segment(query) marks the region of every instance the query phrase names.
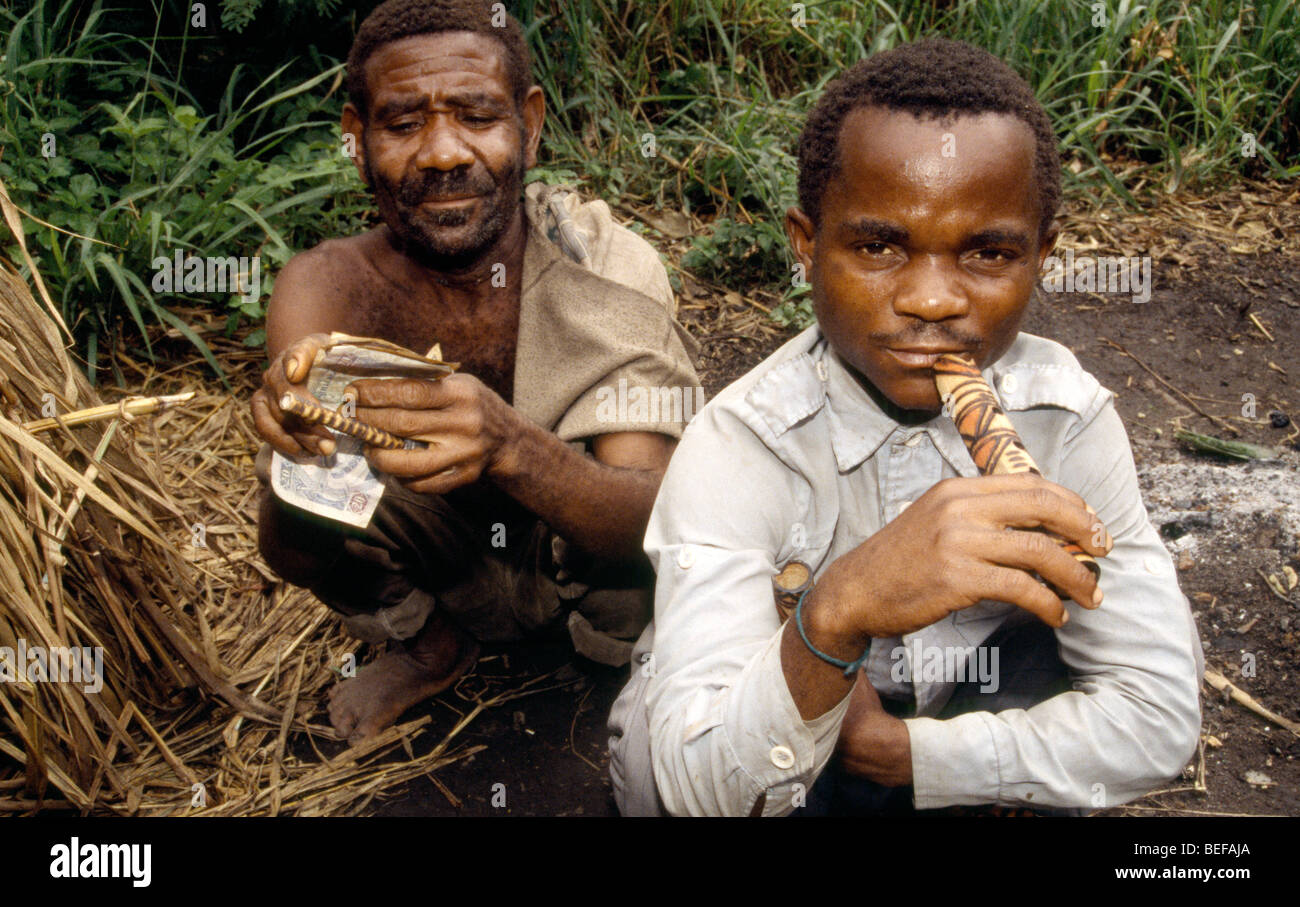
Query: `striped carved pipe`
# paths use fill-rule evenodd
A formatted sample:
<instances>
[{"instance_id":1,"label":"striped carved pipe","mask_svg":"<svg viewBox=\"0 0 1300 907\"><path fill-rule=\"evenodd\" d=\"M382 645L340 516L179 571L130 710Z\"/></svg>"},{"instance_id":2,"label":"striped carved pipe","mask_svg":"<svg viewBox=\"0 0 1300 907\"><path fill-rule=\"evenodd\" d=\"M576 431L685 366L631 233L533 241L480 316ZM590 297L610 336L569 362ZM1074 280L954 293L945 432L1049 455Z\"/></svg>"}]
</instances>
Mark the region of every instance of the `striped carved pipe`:
<instances>
[{"instance_id":1,"label":"striped carved pipe","mask_svg":"<svg viewBox=\"0 0 1300 907\"><path fill-rule=\"evenodd\" d=\"M953 420L976 466L982 475L1028 473L1042 475L973 359L964 354L943 354L934 363L935 382L945 410ZM1094 558L1076 544L1047 532L1066 551L1098 577L1101 570Z\"/></svg>"},{"instance_id":2,"label":"striped carved pipe","mask_svg":"<svg viewBox=\"0 0 1300 907\"><path fill-rule=\"evenodd\" d=\"M396 436L386 431L328 409L307 403L294 395L287 393L280 398L280 409L297 416L305 422L311 424L322 424L329 428L358 439L372 447L387 449L407 449L415 446L414 442Z\"/></svg>"}]
</instances>

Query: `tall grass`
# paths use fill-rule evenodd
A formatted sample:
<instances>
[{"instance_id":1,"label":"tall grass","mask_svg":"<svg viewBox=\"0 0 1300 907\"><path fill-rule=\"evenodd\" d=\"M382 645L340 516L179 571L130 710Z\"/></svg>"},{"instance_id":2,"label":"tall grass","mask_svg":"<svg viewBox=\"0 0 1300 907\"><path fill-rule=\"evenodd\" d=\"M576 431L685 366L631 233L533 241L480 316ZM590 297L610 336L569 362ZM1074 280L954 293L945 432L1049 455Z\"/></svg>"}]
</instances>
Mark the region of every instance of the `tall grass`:
<instances>
[{"instance_id":1,"label":"tall grass","mask_svg":"<svg viewBox=\"0 0 1300 907\"><path fill-rule=\"evenodd\" d=\"M0 78L5 79L0 104L0 175L17 203L49 224L29 224L28 244L95 377L101 350L124 340L143 344L142 356L153 357L148 324L158 322L186 336L220 374L220 367L200 333L171 310L178 302L203 303L226 315L226 332L233 333L243 321L261 322L272 280L264 279L257 299L230 287L162 292L155 289L153 261L173 254L260 259L262 271L283 265L295 250L332 233L351 233L363 224L366 201L337 137L338 100L323 97L340 72L336 65L292 86L278 85L284 66L252 85L236 66L213 113L201 113L186 86L167 71L155 41L114 32L107 26L113 13L98 3L38 1L24 14L0 10L8 36Z\"/></svg>"},{"instance_id":2,"label":"tall grass","mask_svg":"<svg viewBox=\"0 0 1300 907\"><path fill-rule=\"evenodd\" d=\"M575 181L605 199L690 211L709 225L681 261L700 276L733 286L785 292L787 318L799 311L781 224L785 208L795 201L795 142L806 113L829 78L870 54L930 34L967 40L1010 62L1035 87L1055 125L1064 158L1067 196L1072 204L1139 205L1181 188L1214 189L1243 176L1291 179L1300 171L1300 6L1293 0L1105 1L1103 17L1091 0L842 0L518 0L509 5L524 25L550 111L538 179ZM357 232L372 212L338 140L338 70L350 29L373 6L369 0L298 0L275 7L260 0L227 0L220 11L260 48L291 15L299 47L307 30L320 41L293 70L268 67L260 52L249 68L224 62L242 54L226 32L193 33L182 0L150 0L151 14L113 10L98 0L34 0L0 9L0 175L18 204L56 226L30 225L28 241L95 375L103 347L123 342L149 349L147 327L157 321L186 334L206 354L202 336L176 314L177 302L202 303L226 317L226 331L262 319L269 280L259 301L211 293L155 292L150 262L177 249L203 256L262 256L264 273L327 236ZM57 154L41 154L45 137L54 136Z\"/></svg>"}]
</instances>

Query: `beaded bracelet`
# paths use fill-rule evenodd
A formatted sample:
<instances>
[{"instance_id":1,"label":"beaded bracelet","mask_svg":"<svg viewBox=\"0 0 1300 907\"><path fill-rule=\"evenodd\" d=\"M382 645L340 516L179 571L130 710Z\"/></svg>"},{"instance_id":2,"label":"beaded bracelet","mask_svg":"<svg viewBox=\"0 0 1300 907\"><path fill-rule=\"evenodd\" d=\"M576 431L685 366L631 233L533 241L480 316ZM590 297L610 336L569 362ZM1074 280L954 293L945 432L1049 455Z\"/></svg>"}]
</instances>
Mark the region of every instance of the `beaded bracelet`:
<instances>
[{"instance_id":1,"label":"beaded bracelet","mask_svg":"<svg viewBox=\"0 0 1300 907\"><path fill-rule=\"evenodd\" d=\"M805 597L811 589L807 589L801 594L796 605L794 617L799 634L806 647L815 655L821 659L835 666L843 669L845 677L853 677L867 661L870 650L870 644L857 660L851 662L839 659L822 652L813 645L806 634L802 622L802 605Z\"/></svg>"}]
</instances>

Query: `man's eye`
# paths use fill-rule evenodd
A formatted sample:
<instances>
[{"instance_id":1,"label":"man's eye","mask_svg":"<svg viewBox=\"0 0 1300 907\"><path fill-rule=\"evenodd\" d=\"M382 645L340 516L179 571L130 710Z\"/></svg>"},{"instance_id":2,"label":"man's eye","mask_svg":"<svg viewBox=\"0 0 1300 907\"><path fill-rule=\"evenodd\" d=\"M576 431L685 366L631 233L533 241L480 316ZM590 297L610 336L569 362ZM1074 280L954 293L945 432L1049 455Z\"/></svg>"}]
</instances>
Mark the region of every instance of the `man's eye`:
<instances>
[{"instance_id":1,"label":"man's eye","mask_svg":"<svg viewBox=\"0 0 1300 907\"><path fill-rule=\"evenodd\" d=\"M890 249L889 244L882 242L868 242L859 246L859 250L869 255L881 255L887 253Z\"/></svg>"},{"instance_id":2,"label":"man's eye","mask_svg":"<svg viewBox=\"0 0 1300 907\"><path fill-rule=\"evenodd\" d=\"M463 122L473 126L481 126L493 124L498 120L496 116L489 114L464 114L461 118Z\"/></svg>"},{"instance_id":3,"label":"man's eye","mask_svg":"<svg viewBox=\"0 0 1300 907\"><path fill-rule=\"evenodd\" d=\"M1001 249L983 249L976 252L976 256L979 260L987 262L996 263L1008 262L1015 258L1015 254L1009 250Z\"/></svg>"},{"instance_id":4,"label":"man's eye","mask_svg":"<svg viewBox=\"0 0 1300 907\"><path fill-rule=\"evenodd\" d=\"M402 120L391 122L386 127L389 131L397 133L408 133L420 127L420 121L411 119L413 120Z\"/></svg>"}]
</instances>

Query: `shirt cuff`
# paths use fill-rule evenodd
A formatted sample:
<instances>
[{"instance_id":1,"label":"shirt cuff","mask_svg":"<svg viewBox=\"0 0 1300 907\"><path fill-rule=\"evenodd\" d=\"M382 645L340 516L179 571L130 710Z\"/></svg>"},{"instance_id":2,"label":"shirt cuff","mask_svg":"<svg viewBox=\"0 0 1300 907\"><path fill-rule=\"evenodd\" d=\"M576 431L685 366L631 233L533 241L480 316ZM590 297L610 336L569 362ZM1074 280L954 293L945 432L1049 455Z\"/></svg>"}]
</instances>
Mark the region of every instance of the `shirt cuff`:
<instances>
[{"instance_id":1,"label":"shirt cuff","mask_svg":"<svg viewBox=\"0 0 1300 907\"><path fill-rule=\"evenodd\" d=\"M762 815L784 815L805 802L808 791L833 754L850 697L849 693L825 714L807 722L802 718L787 685L781 660L782 632L777 632L759 656L746 667L733 690L724 718L726 733L742 768L767 796Z\"/></svg>"},{"instance_id":2,"label":"shirt cuff","mask_svg":"<svg viewBox=\"0 0 1300 907\"><path fill-rule=\"evenodd\" d=\"M915 809L934 809L957 805L978 805L998 802L1001 780L995 740L992 729L981 713L968 713L951 719L917 718L905 719L909 735L912 760L914 803Z\"/></svg>"}]
</instances>

